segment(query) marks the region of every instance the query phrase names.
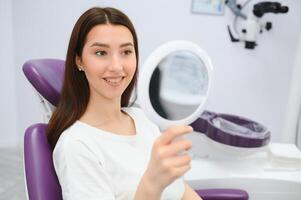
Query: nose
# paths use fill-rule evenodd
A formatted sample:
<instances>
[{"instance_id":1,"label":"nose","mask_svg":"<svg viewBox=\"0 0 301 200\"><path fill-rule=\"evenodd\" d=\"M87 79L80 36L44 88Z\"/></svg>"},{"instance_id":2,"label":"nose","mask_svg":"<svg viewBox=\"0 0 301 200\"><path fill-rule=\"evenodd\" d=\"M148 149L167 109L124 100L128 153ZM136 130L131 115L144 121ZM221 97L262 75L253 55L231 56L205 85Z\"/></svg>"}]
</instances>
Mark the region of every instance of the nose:
<instances>
[{"instance_id":1,"label":"nose","mask_svg":"<svg viewBox=\"0 0 301 200\"><path fill-rule=\"evenodd\" d=\"M111 71L119 72L123 70L123 65L122 60L119 55L115 55L117 54L113 55L112 54L111 62L109 68L110 72Z\"/></svg>"}]
</instances>

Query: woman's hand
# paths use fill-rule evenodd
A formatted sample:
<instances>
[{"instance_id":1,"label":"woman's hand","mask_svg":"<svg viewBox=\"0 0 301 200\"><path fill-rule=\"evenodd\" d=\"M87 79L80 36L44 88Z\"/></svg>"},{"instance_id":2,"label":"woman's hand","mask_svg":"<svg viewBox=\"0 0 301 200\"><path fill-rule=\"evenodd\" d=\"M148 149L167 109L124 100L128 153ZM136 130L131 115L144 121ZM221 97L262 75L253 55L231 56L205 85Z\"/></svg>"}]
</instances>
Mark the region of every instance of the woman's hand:
<instances>
[{"instance_id":1,"label":"woman's hand","mask_svg":"<svg viewBox=\"0 0 301 200\"><path fill-rule=\"evenodd\" d=\"M191 141L183 138L179 139L175 139L183 135L184 135L193 131L192 127L184 125L180 125L169 128L163 132L161 136L157 138L154 144L152 149L151 156L148 167L144 175L144 181L147 181L154 191L161 193L165 188L175 180L180 177L186 172L190 169L190 165L191 157L183 152L190 149L192 145Z\"/></svg>"}]
</instances>

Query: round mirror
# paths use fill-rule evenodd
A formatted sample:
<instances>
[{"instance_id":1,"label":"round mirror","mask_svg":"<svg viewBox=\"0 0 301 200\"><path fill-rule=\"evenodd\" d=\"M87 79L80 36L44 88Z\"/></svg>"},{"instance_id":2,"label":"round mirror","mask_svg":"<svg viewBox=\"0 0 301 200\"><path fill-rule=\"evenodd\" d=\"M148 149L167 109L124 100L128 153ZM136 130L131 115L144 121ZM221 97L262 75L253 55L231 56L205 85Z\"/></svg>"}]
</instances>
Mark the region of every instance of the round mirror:
<instances>
[{"instance_id":1,"label":"round mirror","mask_svg":"<svg viewBox=\"0 0 301 200\"><path fill-rule=\"evenodd\" d=\"M196 44L186 41L172 41L161 46L152 53L147 59L140 73L138 81L138 96L139 104L144 111L146 115L162 129L175 124L190 124L200 116L202 112L209 93L212 81L212 65L209 56Z\"/></svg>"}]
</instances>

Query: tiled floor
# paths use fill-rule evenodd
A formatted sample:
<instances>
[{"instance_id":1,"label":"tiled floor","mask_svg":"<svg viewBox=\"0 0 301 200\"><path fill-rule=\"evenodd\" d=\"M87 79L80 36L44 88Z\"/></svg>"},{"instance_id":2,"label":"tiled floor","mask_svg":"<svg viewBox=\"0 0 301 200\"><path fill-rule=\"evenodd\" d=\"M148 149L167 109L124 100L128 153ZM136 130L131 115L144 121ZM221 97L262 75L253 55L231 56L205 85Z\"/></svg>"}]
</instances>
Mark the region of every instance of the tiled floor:
<instances>
[{"instance_id":1,"label":"tiled floor","mask_svg":"<svg viewBox=\"0 0 301 200\"><path fill-rule=\"evenodd\" d=\"M23 169L23 153L21 149L1 149L0 147L0 200L24 200L26 199L24 182Z\"/></svg>"}]
</instances>

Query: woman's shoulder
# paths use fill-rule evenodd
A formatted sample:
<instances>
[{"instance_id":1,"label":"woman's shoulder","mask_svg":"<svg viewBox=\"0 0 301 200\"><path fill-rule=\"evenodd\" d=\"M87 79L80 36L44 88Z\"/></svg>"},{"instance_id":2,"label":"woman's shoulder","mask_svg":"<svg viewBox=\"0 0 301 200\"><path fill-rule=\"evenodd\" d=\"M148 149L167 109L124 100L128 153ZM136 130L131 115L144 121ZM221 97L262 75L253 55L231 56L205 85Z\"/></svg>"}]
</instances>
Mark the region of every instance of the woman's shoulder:
<instances>
[{"instance_id":1,"label":"woman's shoulder","mask_svg":"<svg viewBox=\"0 0 301 200\"><path fill-rule=\"evenodd\" d=\"M55 149L59 149L63 148L70 149L76 149L78 145L87 143L88 140L87 135L88 134L83 134L83 131L81 126L79 126L77 121L76 120L70 127L63 131L59 138L57 143L55 147Z\"/></svg>"},{"instance_id":2,"label":"woman's shoulder","mask_svg":"<svg viewBox=\"0 0 301 200\"><path fill-rule=\"evenodd\" d=\"M160 135L160 131L158 126L147 117L142 109L138 107L125 107L126 111L132 115L134 115L136 119L136 123L137 122L144 128L152 131L156 136Z\"/></svg>"},{"instance_id":3,"label":"woman's shoulder","mask_svg":"<svg viewBox=\"0 0 301 200\"><path fill-rule=\"evenodd\" d=\"M146 123L149 124L153 124L147 117L142 109L138 107L136 107L130 106L132 107L127 107L121 108L125 111L140 122Z\"/></svg>"},{"instance_id":4,"label":"woman's shoulder","mask_svg":"<svg viewBox=\"0 0 301 200\"><path fill-rule=\"evenodd\" d=\"M145 121L149 121L147 122L153 123L147 116L143 110L139 107L136 107L132 106L130 107L126 107L122 108L122 109L131 114L135 116L140 119L144 120Z\"/></svg>"},{"instance_id":5,"label":"woman's shoulder","mask_svg":"<svg viewBox=\"0 0 301 200\"><path fill-rule=\"evenodd\" d=\"M126 111L137 115L144 116L145 116L144 112L141 108L134 106L136 107L133 106L129 106L131 107L123 107L122 109Z\"/></svg>"},{"instance_id":6,"label":"woman's shoulder","mask_svg":"<svg viewBox=\"0 0 301 200\"><path fill-rule=\"evenodd\" d=\"M101 153L95 146L92 139L88 137L82 137L86 134L80 134L81 130L78 128L76 123L71 126L62 133L53 151L53 162L57 173L63 173L65 167L70 166L78 165L78 163L82 163L84 166L89 161L93 161L93 163L99 162L104 163L103 155Z\"/></svg>"}]
</instances>

